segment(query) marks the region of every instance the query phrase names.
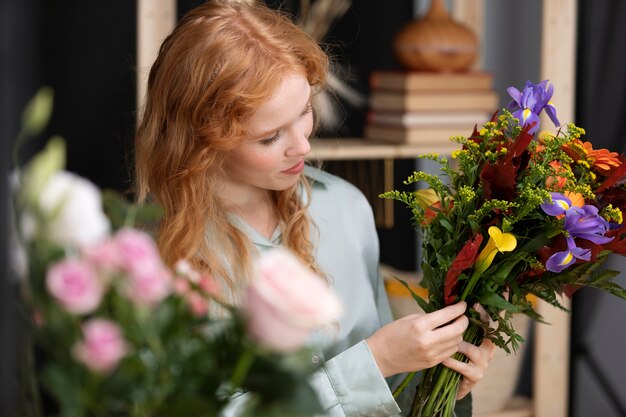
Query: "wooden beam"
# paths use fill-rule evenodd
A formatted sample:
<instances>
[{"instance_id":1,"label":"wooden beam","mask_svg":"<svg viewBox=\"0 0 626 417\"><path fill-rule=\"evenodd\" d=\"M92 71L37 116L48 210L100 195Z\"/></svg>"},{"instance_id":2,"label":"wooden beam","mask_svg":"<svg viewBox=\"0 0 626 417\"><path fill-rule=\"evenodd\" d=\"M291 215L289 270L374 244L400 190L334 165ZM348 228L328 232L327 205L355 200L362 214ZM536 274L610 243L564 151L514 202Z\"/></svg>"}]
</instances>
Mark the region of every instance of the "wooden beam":
<instances>
[{"instance_id":1,"label":"wooden beam","mask_svg":"<svg viewBox=\"0 0 626 417\"><path fill-rule=\"evenodd\" d=\"M566 417L568 413L570 335L570 315L552 307L543 301L536 308L550 325L537 324L536 329L533 390L534 417ZM544 0L542 14L541 79L549 79L556 89L552 100L557 109L557 114L561 123L574 122L575 112L575 83L577 0ZM543 129L551 128L553 123L542 113L541 125ZM566 307L570 307L570 301L562 298L561 303Z\"/></svg>"},{"instance_id":2,"label":"wooden beam","mask_svg":"<svg viewBox=\"0 0 626 417\"><path fill-rule=\"evenodd\" d=\"M465 25L474 32L477 37L479 50L476 60L472 66L475 69L479 69L484 67L484 42L485 8L484 0L452 0L451 15L457 21Z\"/></svg>"},{"instance_id":3,"label":"wooden beam","mask_svg":"<svg viewBox=\"0 0 626 417\"><path fill-rule=\"evenodd\" d=\"M176 0L137 0L137 46L136 91L137 97L136 102L138 115L140 115L144 103L146 90L146 83L150 68L156 58L160 46L164 39L173 29L176 23L177 16L176 11L177 7Z\"/></svg>"},{"instance_id":4,"label":"wooden beam","mask_svg":"<svg viewBox=\"0 0 626 417\"><path fill-rule=\"evenodd\" d=\"M544 0L543 5L541 53L541 79L549 79L556 89L552 101L557 109L557 114L561 123L575 122L575 92L577 28L577 0ZM544 112L541 124L544 129L552 125Z\"/></svg>"}]
</instances>

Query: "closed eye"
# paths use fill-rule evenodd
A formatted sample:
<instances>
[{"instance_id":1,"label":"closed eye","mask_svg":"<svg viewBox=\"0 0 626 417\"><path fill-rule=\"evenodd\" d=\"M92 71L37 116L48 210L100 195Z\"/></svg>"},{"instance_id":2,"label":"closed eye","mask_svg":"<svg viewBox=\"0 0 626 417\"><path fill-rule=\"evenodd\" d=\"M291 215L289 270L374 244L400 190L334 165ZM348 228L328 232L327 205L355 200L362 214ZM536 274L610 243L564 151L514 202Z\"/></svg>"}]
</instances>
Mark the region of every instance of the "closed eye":
<instances>
[{"instance_id":1,"label":"closed eye","mask_svg":"<svg viewBox=\"0 0 626 417\"><path fill-rule=\"evenodd\" d=\"M264 139L260 141L261 144L265 146L269 146L278 140L280 136L280 130L276 131L275 135L270 138Z\"/></svg>"},{"instance_id":2,"label":"closed eye","mask_svg":"<svg viewBox=\"0 0 626 417\"><path fill-rule=\"evenodd\" d=\"M279 140L280 136L280 130L277 130L274 136L271 137L266 139L261 140L260 143L265 146L269 146ZM305 116L311 113L313 109L312 105L309 103L303 111L300 116L301 117Z\"/></svg>"}]
</instances>

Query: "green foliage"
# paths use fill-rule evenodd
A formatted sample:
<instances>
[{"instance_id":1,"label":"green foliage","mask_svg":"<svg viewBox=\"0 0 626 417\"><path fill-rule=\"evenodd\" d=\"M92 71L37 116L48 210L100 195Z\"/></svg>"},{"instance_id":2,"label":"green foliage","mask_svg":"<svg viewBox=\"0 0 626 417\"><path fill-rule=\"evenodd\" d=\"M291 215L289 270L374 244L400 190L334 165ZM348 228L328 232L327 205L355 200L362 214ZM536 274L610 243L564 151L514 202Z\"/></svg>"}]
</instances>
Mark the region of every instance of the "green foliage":
<instances>
[{"instance_id":1,"label":"green foliage","mask_svg":"<svg viewBox=\"0 0 626 417\"><path fill-rule=\"evenodd\" d=\"M445 278L460 250L470 239L479 234L483 236L483 248L489 239L487 228L496 226L504 233L511 233L516 237L517 246L512 252L496 254L495 259L476 281L471 283L472 268L461 272L455 280L459 286L458 294L462 294L465 286L473 285L466 300L470 306L477 301L484 306L498 327L488 331L488 337L498 346L508 351L517 349L522 340L513 327L510 320L513 314L525 314L537 321L543 321L526 297L535 296L565 311L558 297L569 289L587 285L626 299L626 291L612 281L616 271L599 271L606 254L600 255L591 262L578 263L559 273L545 271L545 258L540 258L540 249L549 252L559 236L564 234L563 220L547 215L539 205L551 200L551 191L568 191L581 193L591 204L596 196L592 190L600 185L600 173L594 172L590 162L575 161L570 155L584 131L572 125L554 135L543 135L541 141L535 139L529 143L526 149L518 149L516 143L522 132L517 120L506 109L494 121L486 123L472 138L456 137L450 139L463 147L451 154L455 164L434 154L420 155L421 158L432 160L440 165L440 175L414 171L404 183L407 187L425 184L434 191L440 201L438 206L425 207L415 196L416 189L394 190L383 193L380 197L400 201L412 211L414 227L422 237L422 284L428 291L428 302L411 292L412 296L422 309L428 312L444 307ZM527 163L510 178L492 178L485 174L485 167L519 163L523 155ZM515 197L511 199L487 197L486 188L492 189L510 185ZM600 207L606 219L621 220L621 208L603 202ZM517 162L507 159L510 152L518 152ZM480 326L479 319L472 319L474 325Z\"/></svg>"},{"instance_id":2,"label":"green foliage","mask_svg":"<svg viewBox=\"0 0 626 417\"><path fill-rule=\"evenodd\" d=\"M104 258L103 265L90 258L102 240L83 247L56 240L50 234L50 225L64 208L72 191L66 191L51 213L44 212L40 199L43 191L50 187L49 179L65 167L65 143L58 137L50 140L44 150L33 158L18 176L14 199L17 242L27 261L19 290L23 297L19 302L23 320L28 329L28 339L20 361L21 383L18 416L101 417L217 416L233 401L245 400L246 416L311 416L321 410L309 381L314 368L310 360L312 352L307 348L284 354L270 351L249 338L246 319L239 309L223 304L216 295L200 285L202 277L176 273L163 265L157 253L149 266L145 264L150 245L142 246L131 258L132 268L115 258ZM95 272L91 280L103 284L103 295L91 310L71 311L50 288L48 275L52 267L68 261L88 262ZM77 354L77 346L87 340L85 325L95 318L108 321L120 329L125 349L122 357L109 370L98 369ZM152 230L163 214L159 206L133 204L112 190L102 193L102 203L113 231L124 228ZM149 276L163 273L169 285L167 293L150 303L142 303L129 295L129 284L136 268L149 267ZM26 109L22 139L40 133L48 120L52 106L52 92L45 88ZM207 310L193 311L191 295L199 298ZM173 291L174 282L184 282L185 290ZM115 235L108 235L108 244L115 240ZM240 399L235 399L243 392L247 393Z\"/></svg>"}]
</instances>

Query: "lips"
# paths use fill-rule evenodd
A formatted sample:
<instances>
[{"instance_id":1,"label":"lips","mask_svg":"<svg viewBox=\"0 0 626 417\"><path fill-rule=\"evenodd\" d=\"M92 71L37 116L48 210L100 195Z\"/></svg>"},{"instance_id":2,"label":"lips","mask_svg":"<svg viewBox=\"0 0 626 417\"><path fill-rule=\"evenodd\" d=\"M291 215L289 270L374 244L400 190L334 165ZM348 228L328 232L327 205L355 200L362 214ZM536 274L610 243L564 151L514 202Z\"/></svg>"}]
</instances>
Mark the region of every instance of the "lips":
<instances>
[{"instance_id":1,"label":"lips","mask_svg":"<svg viewBox=\"0 0 626 417\"><path fill-rule=\"evenodd\" d=\"M303 171L304 167L304 160L302 160L292 167L286 170L282 171L283 173L290 174L299 174Z\"/></svg>"}]
</instances>

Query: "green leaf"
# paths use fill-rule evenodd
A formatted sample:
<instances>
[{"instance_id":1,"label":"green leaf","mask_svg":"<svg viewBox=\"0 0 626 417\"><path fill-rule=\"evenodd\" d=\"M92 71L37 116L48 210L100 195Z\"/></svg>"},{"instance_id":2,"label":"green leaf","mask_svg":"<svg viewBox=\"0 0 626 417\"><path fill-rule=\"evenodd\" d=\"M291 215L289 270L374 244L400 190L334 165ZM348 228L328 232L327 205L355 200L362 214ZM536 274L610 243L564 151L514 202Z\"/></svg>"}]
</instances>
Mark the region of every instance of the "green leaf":
<instances>
[{"instance_id":1,"label":"green leaf","mask_svg":"<svg viewBox=\"0 0 626 417\"><path fill-rule=\"evenodd\" d=\"M449 220L444 217L439 217L438 219L441 226L451 233L454 233L454 228L450 222L449 221Z\"/></svg>"},{"instance_id":2,"label":"green leaf","mask_svg":"<svg viewBox=\"0 0 626 417\"><path fill-rule=\"evenodd\" d=\"M39 134L44 130L48 123L52 113L54 93L51 87L46 86L39 89L33 98L29 101L22 114L22 131L19 135L34 136Z\"/></svg>"},{"instance_id":3,"label":"green leaf","mask_svg":"<svg viewBox=\"0 0 626 417\"><path fill-rule=\"evenodd\" d=\"M394 276L393 278L400 282L410 293L412 297L417 303L422 310L427 313L434 311L434 308L425 300L413 291L410 287L408 283L403 280L399 278Z\"/></svg>"},{"instance_id":4,"label":"green leaf","mask_svg":"<svg viewBox=\"0 0 626 417\"><path fill-rule=\"evenodd\" d=\"M125 226L150 227L148 226L162 218L164 212L161 206L153 204L144 204L140 205L129 202L126 197L113 190L104 190L102 194L104 210L111 222L113 229L117 230Z\"/></svg>"},{"instance_id":5,"label":"green leaf","mask_svg":"<svg viewBox=\"0 0 626 417\"><path fill-rule=\"evenodd\" d=\"M47 144L43 150L33 157L27 166L24 174L22 191L20 195L20 203L30 207L37 207L39 198L43 190L45 185L51 176L58 171L64 169L66 161L66 148L64 140L56 135Z\"/></svg>"},{"instance_id":6,"label":"green leaf","mask_svg":"<svg viewBox=\"0 0 626 417\"><path fill-rule=\"evenodd\" d=\"M209 395L202 396L196 395L185 395L170 399L167 403L166 403L156 409L153 415L155 417L188 416L208 417L217 415L217 411L215 404L211 400Z\"/></svg>"},{"instance_id":7,"label":"green leaf","mask_svg":"<svg viewBox=\"0 0 626 417\"><path fill-rule=\"evenodd\" d=\"M491 306L496 308L500 310L504 310L513 313L519 312L519 310L516 306L509 302L489 288L485 286L480 292L477 297L479 302L484 306Z\"/></svg>"},{"instance_id":8,"label":"green leaf","mask_svg":"<svg viewBox=\"0 0 626 417\"><path fill-rule=\"evenodd\" d=\"M489 273L489 279L495 283L499 285L503 285L510 276L514 277L518 274L511 274L511 272L521 259L519 258L514 258L505 262L500 266L492 273Z\"/></svg>"},{"instance_id":9,"label":"green leaf","mask_svg":"<svg viewBox=\"0 0 626 417\"><path fill-rule=\"evenodd\" d=\"M549 243L550 239L546 233L539 233L538 235L531 239L519 248L518 250L531 253L536 252L540 248L544 246Z\"/></svg>"},{"instance_id":10,"label":"green leaf","mask_svg":"<svg viewBox=\"0 0 626 417\"><path fill-rule=\"evenodd\" d=\"M64 417L81 417L85 415L84 405L80 400L86 397L81 381L71 377L71 372L68 372L68 369L63 369L59 366L54 364L50 364L42 371L42 382L47 389L59 403L60 409L60 415Z\"/></svg>"}]
</instances>

